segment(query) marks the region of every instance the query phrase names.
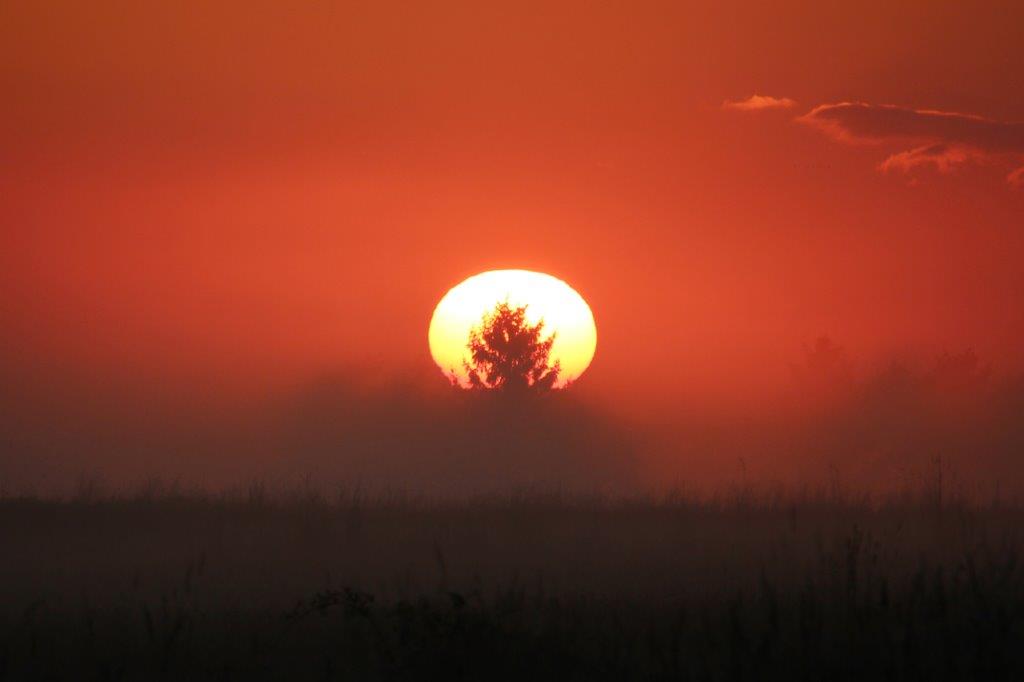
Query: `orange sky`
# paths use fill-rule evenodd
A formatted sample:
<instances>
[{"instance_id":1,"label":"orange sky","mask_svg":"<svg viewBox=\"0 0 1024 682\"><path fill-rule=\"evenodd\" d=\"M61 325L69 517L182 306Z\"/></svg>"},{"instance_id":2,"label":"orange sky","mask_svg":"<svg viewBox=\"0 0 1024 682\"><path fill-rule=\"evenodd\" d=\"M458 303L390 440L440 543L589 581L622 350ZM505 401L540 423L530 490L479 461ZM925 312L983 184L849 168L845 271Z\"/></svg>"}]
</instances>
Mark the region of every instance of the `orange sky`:
<instances>
[{"instance_id":1,"label":"orange sky","mask_svg":"<svg viewBox=\"0 0 1024 682\"><path fill-rule=\"evenodd\" d=\"M175 390L248 395L309 380L341 366L430 368L425 332L434 305L447 289L471 274L494 268L527 268L553 273L587 297L597 320L600 346L585 389L605 400L650 406L678 396L708 400L737 398L784 381L802 346L827 333L862 358L907 347L931 353L972 347L999 367L1019 368L1024 360L1024 193L1006 178L1024 162L1014 123L1024 119L1024 7L1019 3L925 2L641 3L272 3L268 2L84 3L4 2L0 9L0 315L3 368L10 386L97 382ZM898 105L914 126L924 110L978 115L992 122L997 139L943 171L929 164L977 138L884 130L870 140L846 140L794 120L822 104ZM793 107L742 111L721 106L756 94L794 100ZM880 171L887 157L924 148L922 165Z\"/></svg>"}]
</instances>

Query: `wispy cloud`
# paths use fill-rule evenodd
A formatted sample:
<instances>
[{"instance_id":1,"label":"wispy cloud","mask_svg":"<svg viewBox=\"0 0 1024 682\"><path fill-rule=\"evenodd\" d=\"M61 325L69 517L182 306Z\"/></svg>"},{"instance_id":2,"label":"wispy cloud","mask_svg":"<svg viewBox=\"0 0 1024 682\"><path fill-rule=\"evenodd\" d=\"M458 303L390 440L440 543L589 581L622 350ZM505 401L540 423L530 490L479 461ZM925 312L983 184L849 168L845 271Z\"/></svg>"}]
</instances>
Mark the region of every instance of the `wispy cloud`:
<instances>
[{"instance_id":1,"label":"wispy cloud","mask_svg":"<svg viewBox=\"0 0 1024 682\"><path fill-rule=\"evenodd\" d=\"M770 96L764 96L755 94L744 100L728 100L722 103L722 108L727 110L750 111L756 111L770 109L787 109L795 107L797 102L788 98L778 98Z\"/></svg>"},{"instance_id":2,"label":"wispy cloud","mask_svg":"<svg viewBox=\"0 0 1024 682\"><path fill-rule=\"evenodd\" d=\"M947 173L968 162L982 162L1008 159L1016 163L1024 162L1024 123L1000 121L970 114L853 102L820 105L796 120L801 123L812 126L844 143L890 143L913 145L910 149L892 154L878 166L883 172L896 171L907 173L921 167L932 167L940 172ZM1024 166L1011 172L1006 180L1014 187L1024 187Z\"/></svg>"},{"instance_id":3,"label":"wispy cloud","mask_svg":"<svg viewBox=\"0 0 1024 682\"><path fill-rule=\"evenodd\" d=\"M1024 165L1010 173L1007 179L1010 185L1019 189L1024 189Z\"/></svg>"},{"instance_id":4,"label":"wispy cloud","mask_svg":"<svg viewBox=\"0 0 1024 682\"><path fill-rule=\"evenodd\" d=\"M897 171L908 173L916 168L931 166L940 173L949 173L956 167L972 160L983 161L985 156L968 147L952 145L944 143L938 143L921 146L905 151L892 154L879 165L879 169L884 172Z\"/></svg>"}]
</instances>

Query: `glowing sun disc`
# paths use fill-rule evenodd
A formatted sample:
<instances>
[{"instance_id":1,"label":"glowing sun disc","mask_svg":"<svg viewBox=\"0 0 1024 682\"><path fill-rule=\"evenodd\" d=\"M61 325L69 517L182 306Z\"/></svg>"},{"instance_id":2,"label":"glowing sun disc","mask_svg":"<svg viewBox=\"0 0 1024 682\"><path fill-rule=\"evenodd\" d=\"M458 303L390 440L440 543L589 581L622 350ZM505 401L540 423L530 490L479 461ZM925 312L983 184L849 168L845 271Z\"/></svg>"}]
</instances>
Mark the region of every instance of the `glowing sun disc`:
<instances>
[{"instance_id":1,"label":"glowing sun disc","mask_svg":"<svg viewBox=\"0 0 1024 682\"><path fill-rule=\"evenodd\" d=\"M527 322L534 324L543 319L545 335L556 334L549 362L560 361L561 371L555 387L561 387L579 377L591 363L596 349L596 328L592 312L585 300L565 282L547 274L524 270L495 270L472 276L448 291L435 308L428 332L429 345L433 359L446 375L454 374L463 386L468 386L468 376L462 363L470 358L467 345L471 329L479 326L484 315L492 311L497 304L506 300L513 306L527 306Z\"/></svg>"}]
</instances>

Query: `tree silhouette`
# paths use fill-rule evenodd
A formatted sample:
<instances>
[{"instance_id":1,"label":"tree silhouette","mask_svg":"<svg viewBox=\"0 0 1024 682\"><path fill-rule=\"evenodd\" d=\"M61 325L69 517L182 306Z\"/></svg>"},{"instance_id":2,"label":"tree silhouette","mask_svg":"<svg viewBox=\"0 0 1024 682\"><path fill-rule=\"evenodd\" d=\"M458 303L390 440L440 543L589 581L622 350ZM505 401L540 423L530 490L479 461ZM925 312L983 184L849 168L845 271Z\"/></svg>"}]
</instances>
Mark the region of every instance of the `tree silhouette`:
<instances>
[{"instance_id":1,"label":"tree silhouette","mask_svg":"<svg viewBox=\"0 0 1024 682\"><path fill-rule=\"evenodd\" d=\"M804 363L791 365L791 369L803 388L808 391L815 399L840 398L852 390L854 382L853 365L845 349L826 336L818 337L812 346L804 348Z\"/></svg>"},{"instance_id":2,"label":"tree silhouette","mask_svg":"<svg viewBox=\"0 0 1024 682\"><path fill-rule=\"evenodd\" d=\"M527 306L512 306L506 300L497 304L494 309L483 316L480 326L471 330L467 347L470 351L471 362L464 362L471 388L510 391L546 391L552 388L560 372L560 362L549 363L550 354L555 338L555 333L543 339L544 320L540 320L536 325L530 325L526 319Z\"/></svg>"}]
</instances>

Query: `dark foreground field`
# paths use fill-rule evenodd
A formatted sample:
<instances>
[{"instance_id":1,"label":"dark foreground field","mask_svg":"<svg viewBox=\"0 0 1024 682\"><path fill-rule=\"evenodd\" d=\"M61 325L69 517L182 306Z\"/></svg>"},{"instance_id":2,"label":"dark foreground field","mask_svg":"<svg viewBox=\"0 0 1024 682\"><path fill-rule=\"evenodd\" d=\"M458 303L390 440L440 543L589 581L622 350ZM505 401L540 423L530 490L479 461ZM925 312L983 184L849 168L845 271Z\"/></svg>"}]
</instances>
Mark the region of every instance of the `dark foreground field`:
<instances>
[{"instance_id":1,"label":"dark foreground field","mask_svg":"<svg viewBox=\"0 0 1024 682\"><path fill-rule=\"evenodd\" d=\"M315 495L274 498L258 491L231 499L164 493L117 498L88 495L67 502L9 498L0 502L0 679L225 679L718 680L765 679L859 680L1024 679L1024 572L1018 562L1024 509L943 504L937 498L875 502L737 495L726 501L623 501L535 496L460 503L422 503L401 499L362 500L350 494L329 502Z\"/></svg>"}]
</instances>

